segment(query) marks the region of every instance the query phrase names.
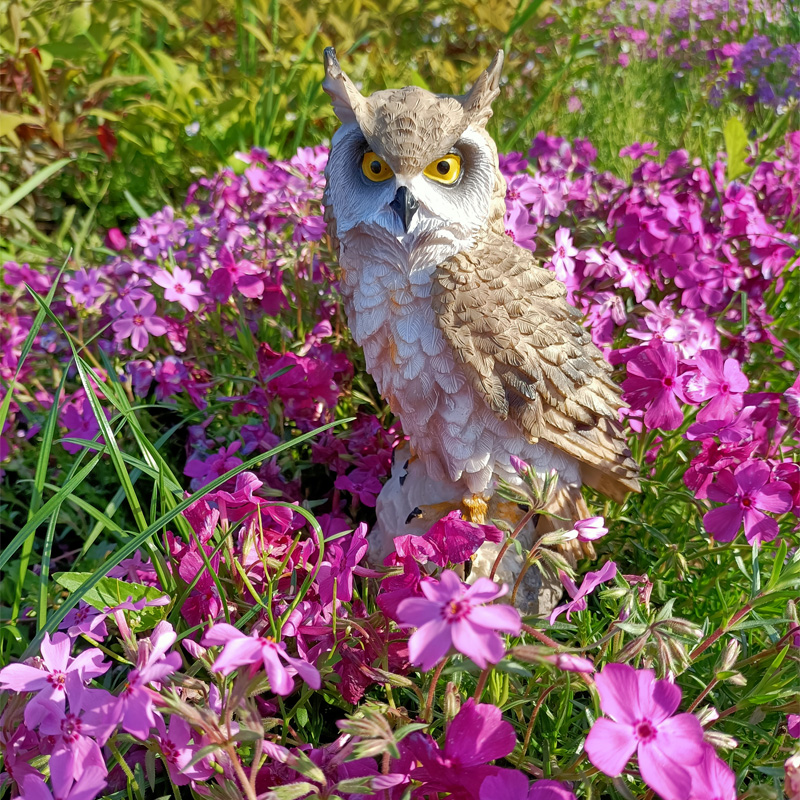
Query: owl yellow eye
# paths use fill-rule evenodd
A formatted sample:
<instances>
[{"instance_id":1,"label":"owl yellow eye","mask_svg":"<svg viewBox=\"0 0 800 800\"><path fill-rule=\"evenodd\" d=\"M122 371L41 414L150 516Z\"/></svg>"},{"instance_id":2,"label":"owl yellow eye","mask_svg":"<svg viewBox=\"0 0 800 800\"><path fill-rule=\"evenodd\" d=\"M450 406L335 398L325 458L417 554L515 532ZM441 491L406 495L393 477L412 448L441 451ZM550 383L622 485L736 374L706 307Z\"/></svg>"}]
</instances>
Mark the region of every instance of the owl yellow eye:
<instances>
[{"instance_id":1,"label":"owl yellow eye","mask_svg":"<svg viewBox=\"0 0 800 800\"><path fill-rule=\"evenodd\" d=\"M461 156L451 153L430 163L423 172L429 178L438 182L446 184L453 184L458 178L461 172Z\"/></svg>"},{"instance_id":2,"label":"owl yellow eye","mask_svg":"<svg viewBox=\"0 0 800 800\"><path fill-rule=\"evenodd\" d=\"M362 172L370 181L377 182L383 182L394 175L392 170L381 157L371 151L369 151L364 154L362 161Z\"/></svg>"}]
</instances>

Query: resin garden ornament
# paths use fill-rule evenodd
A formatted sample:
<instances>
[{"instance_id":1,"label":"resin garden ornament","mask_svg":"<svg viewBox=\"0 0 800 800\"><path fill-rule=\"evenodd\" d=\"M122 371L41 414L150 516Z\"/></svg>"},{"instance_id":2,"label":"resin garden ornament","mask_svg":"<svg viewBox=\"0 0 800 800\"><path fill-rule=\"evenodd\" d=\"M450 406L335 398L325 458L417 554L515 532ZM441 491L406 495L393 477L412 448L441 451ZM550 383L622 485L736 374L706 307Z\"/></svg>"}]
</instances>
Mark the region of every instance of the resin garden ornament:
<instances>
[{"instance_id":1,"label":"resin garden ornament","mask_svg":"<svg viewBox=\"0 0 800 800\"><path fill-rule=\"evenodd\" d=\"M378 91L365 98L341 69L332 47L326 50L324 87L342 124L334 136L326 170L325 221L339 256L341 291L354 340L364 349L366 366L410 440L396 455L392 475L377 499L377 525L370 537L370 561L379 563L394 550L394 537L427 531L433 523L455 509L475 524L501 518L514 528L524 512L495 493L499 482L521 485L520 462L527 463L542 480L555 471L557 479L545 510L555 516L540 516L536 532L529 523L518 539L529 548L537 536L590 516L582 495L583 483L620 502L629 491L638 491L637 465L631 458L619 419L622 392L612 379L610 367L582 324L582 314L567 302L565 286L507 233L504 224L506 184L499 170L496 146L486 129L499 88L502 50L466 95L437 95L417 87ZM533 613L548 613L561 595L561 584L533 568L516 602ZM496 571L497 578L514 584L525 557L510 547ZM499 544L486 542L472 564L471 580L491 572ZM562 545L570 557L591 546L575 540Z\"/></svg>"}]
</instances>

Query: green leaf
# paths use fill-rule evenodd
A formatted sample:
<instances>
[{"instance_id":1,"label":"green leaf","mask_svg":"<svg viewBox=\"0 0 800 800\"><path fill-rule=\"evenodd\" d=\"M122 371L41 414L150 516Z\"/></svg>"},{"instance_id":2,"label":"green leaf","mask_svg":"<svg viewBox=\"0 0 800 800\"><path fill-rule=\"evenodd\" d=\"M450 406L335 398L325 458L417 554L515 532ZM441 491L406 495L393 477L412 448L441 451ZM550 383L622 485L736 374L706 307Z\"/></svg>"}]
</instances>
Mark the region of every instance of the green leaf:
<instances>
[{"instance_id":1,"label":"green leaf","mask_svg":"<svg viewBox=\"0 0 800 800\"><path fill-rule=\"evenodd\" d=\"M266 795L267 800L296 800L316 790L317 787L313 784L306 782L295 782L271 789Z\"/></svg>"},{"instance_id":2,"label":"green leaf","mask_svg":"<svg viewBox=\"0 0 800 800\"><path fill-rule=\"evenodd\" d=\"M158 588L136 583L130 583L114 578L104 577L83 595L83 600L93 607L101 611L130 599L134 602L144 599L151 601L164 596L164 591ZM139 612L133 612L139 620L131 623L132 630L150 630L165 617L164 606L146 606ZM54 575L55 581L72 593L77 591L93 574L86 572L62 572Z\"/></svg>"},{"instance_id":3,"label":"green leaf","mask_svg":"<svg viewBox=\"0 0 800 800\"><path fill-rule=\"evenodd\" d=\"M745 162L747 147L747 136L743 125L739 119L732 117L726 123L724 127L724 137L727 154L727 163L726 176L728 181L734 180L749 169Z\"/></svg>"},{"instance_id":4,"label":"green leaf","mask_svg":"<svg viewBox=\"0 0 800 800\"><path fill-rule=\"evenodd\" d=\"M2 200L0 200L0 215L4 214L18 203L39 186L63 168L67 164L74 160L70 158L62 158L46 166L22 184L15 190Z\"/></svg>"}]
</instances>

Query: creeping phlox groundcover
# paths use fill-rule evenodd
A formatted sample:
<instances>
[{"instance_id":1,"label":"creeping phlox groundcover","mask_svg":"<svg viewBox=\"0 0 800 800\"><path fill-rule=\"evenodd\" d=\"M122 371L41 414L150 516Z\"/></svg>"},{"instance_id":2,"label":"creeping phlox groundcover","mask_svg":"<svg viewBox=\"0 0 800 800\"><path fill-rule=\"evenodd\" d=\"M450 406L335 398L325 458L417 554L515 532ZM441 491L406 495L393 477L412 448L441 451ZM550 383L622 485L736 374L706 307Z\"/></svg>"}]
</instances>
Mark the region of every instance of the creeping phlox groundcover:
<instances>
[{"instance_id":1,"label":"creeping phlox groundcover","mask_svg":"<svg viewBox=\"0 0 800 800\"><path fill-rule=\"evenodd\" d=\"M792 599L800 586L800 561L794 553L800 497L798 442L800 343L786 336L780 310L797 294L795 268L800 194L800 133L791 133L774 155L753 151L745 165L723 158L706 167L681 150L661 158L650 143L635 143L621 153L636 162L630 183L594 170L592 144L537 135L528 152L504 155L508 233L554 269L618 372L628 404L624 418L643 471L643 493L536 543L528 569L558 569L566 598L547 620L525 619L507 602L517 589L486 578L465 584L470 558L485 541L516 545L505 521L479 527L451 512L423 537L400 537L385 565L366 564L370 513L403 433L386 418L346 336L319 208L326 149L304 149L286 163L257 150L243 155L241 175L230 169L192 185L184 209L166 208L107 240L117 255L95 268L3 266L0 374L13 388L0 446L6 481L15 479L43 436L58 467L48 490L120 479L118 498L98 509L78 490L34 511L3 557L33 558L28 536L51 514L77 506L90 533L67 558L53 556L54 520L42 545L40 574L76 591L18 595L23 622L39 633L24 659L0 669L2 786L27 800L172 795L223 798L451 798L555 800L601 796L731 800L759 783L800 793L800 764L793 754L800 631ZM518 461L524 489L500 488L532 514L541 512L549 487ZM577 573L549 545L572 538L595 542L600 558Z\"/></svg>"}]
</instances>

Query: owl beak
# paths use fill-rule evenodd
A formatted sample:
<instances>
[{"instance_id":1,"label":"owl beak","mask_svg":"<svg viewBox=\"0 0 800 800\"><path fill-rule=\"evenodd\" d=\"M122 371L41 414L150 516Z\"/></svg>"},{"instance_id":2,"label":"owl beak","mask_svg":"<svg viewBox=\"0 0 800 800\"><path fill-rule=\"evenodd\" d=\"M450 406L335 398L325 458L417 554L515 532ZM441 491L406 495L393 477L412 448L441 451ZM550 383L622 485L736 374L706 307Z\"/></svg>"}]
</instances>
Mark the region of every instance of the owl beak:
<instances>
[{"instance_id":1,"label":"owl beak","mask_svg":"<svg viewBox=\"0 0 800 800\"><path fill-rule=\"evenodd\" d=\"M390 204L390 208L394 211L402 223L404 231L408 232L412 220L419 207L418 201L407 187L403 186L398 188L393 200Z\"/></svg>"}]
</instances>

